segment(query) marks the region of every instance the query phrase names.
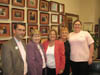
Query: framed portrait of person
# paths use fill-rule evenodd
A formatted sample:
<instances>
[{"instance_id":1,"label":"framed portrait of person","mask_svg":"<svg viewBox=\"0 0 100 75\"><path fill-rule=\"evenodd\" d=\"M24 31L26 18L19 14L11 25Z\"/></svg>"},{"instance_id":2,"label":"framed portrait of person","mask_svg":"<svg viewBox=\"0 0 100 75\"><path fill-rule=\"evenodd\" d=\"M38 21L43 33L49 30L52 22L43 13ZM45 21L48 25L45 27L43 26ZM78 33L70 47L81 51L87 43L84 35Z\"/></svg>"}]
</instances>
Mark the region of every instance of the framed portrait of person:
<instances>
[{"instance_id":1,"label":"framed portrait of person","mask_svg":"<svg viewBox=\"0 0 100 75\"><path fill-rule=\"evenodd\" d=\"M37 24L38 20L38 11L37 10L33 10L29 9L28 12L27 17L28 15L28 20L27 18L28 23L35 24Z\"/></svg>"},{"instance_id":2,"label":"framed portrait of person","mask_svg":"<svg viewBox=\"0 0 100 75\"><path fill-rule=\"evenodd\" d=\"M13 8L12 11L12 20L15 21L24 21L24 10L23 9L19 9Z\"/></svg>"},{"instance_id":3,"label":"framed portrait of person","mask_svg":"<svg viewBox=\"0 0 100 75\"><path fill-rule=\"evenodd\" d=\"M25 5L25 0L12 0L12 5L17 6L19 6L24 7Z\"/></svg>"},{"instance_id":4,"label":"framed portrait of person","mask_svg":"<svg viewBox=\"0 0 100 75\"><path fill-rule=\"evenodd\" d=\"M54 24L59 24L59 15L57 14L51 14L51 23Z\"/></svg>"},{"instance_id":5,"label":"framed portrait of person","mask_svg":"<svg viewBox=\"0 0 100 75\"><path fill-rule=\"evenodd\" d=\"M36 9L38 6L38 0L27 0L27 6L28 8L32 8Z\"/></svg>"},{"instance_id":6,"label":"framed portrait of person","mask_svg":"<svg viewBox=\"0 0 100 75\"><path fill-rule=\"evenodd\" d=\"M50 14L46 13L41 12L40 15L40 24L49 24L49 15Z\"/></svg>"},{"instance_id":7,"label":"framed portrait of person","mask_svg":"<svg viewBox=\"0 0 100 75\"><path fill-rule=\"evenodd\" d=\"M0 19L9 19L9 7L7 6L1 6L0 4Z\"/></svg>"},{"instance_id":8,"label":"framed portrait of person","mask_svg":"<svg viewBox=\"0 0 100 75\"><path fill-rule=\"evenodd\" d=\"M40 26L40 31L42 35L43 36L47 36L48 34L49 26Z\"/></svg>"},{"instance_id":9,"label":"framed portrait of person","mask_svg":"<svg viewBox=\"0 0 100 75\"><path fill-rule=\"evenodd\" d=\"M42 1L40 0L40 11L47 11L48 13L49 9L49 2L47 1Z\"/></svg>"},{"instance_id":10,"label":"framed portrait of person","mask_svg":"<svg viewBox=\"0 0 100 75\"><path fill-rule=\"evenodd\" d=\"M59 3L52 1L50 1L50 11L54 12L58 12Z\"/></svg>"},{"instance_id":11,"label":"framed portrait of person","mask_svg":"<svg viewBox=\"0 0 100 75\"><path fill-rule=\"evenodd\" d=\"M8 23L0 23L0 37L10 37L10 24Z\"/></svg>"}]
</instances>

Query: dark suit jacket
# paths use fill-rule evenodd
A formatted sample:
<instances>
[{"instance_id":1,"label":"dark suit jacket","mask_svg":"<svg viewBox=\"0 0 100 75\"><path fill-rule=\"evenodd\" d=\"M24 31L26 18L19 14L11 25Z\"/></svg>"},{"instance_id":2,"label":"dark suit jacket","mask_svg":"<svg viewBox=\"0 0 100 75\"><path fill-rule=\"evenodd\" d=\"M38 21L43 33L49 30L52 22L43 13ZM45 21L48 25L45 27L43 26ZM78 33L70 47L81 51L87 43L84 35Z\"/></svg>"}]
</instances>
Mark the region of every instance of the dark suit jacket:
<instances>
[{"instance_id":1,"label":"dark suit jacket","mask_svg":"<svg viewBox=\"0 0 100 75\"><path fill-rule=\"evenodd\" d=\"M2 50L1 54L1 58L3 66L2 65L3 69L4 75L23 75L24 73L24 63L21 56L19 49L13 37L12 39L5 43L3 45L1 49ZM25 48L25 44L23 43L24 48Z\"/></svg>"},{"instance_id":2,"label":"dark suit jacket","mask_svg":"<svg viewBox=\"0 0 100 75\"><path fill-rule=\"evenodd\" d=\"M37 46L34 42L30 41L27 45L26 47L27 51L26 49L27 57L28 67L28 71L29 75L42 75L42 65L43 63L42 58ZM43 51L44 54L44 51L41 45L40 45ZM45 57L45 54L44 55Z\"/></svg>"}]
</instances>

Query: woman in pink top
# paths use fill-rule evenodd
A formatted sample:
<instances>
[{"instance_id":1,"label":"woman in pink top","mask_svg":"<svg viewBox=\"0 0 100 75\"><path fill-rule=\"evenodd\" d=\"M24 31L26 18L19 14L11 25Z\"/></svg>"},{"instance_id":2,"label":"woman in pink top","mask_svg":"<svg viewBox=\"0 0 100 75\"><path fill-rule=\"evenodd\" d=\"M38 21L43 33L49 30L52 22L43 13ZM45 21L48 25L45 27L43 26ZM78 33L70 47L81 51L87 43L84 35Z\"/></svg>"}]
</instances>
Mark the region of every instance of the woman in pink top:
<instances>
[{"instance_id":1,"label":"woman in pink top","mask_svg":"<svg viewBox=\"0 0 100 75\"><path fill-rule=\"evenodd\" d=\"M69 37L69 41L71 46L71 52L70 56L72 71L72 75L88 75L88 65L92 64L92 60L94 49L94 41L90 34L86 31L83 31L81 30L82 24L80 20L76 20L76 22L75 20L73 24L74 26L74 31L70 33Z\"/></svg>"}]
</instances>

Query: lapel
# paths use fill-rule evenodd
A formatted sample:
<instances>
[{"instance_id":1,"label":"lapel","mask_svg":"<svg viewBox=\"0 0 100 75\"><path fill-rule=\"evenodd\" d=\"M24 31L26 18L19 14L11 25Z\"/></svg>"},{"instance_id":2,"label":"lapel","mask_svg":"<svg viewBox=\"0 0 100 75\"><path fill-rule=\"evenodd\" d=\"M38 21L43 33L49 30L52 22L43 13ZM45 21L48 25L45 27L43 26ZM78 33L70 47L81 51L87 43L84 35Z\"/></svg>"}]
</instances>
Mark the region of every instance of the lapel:
<instances>
[{"instance_id":1,"label":"lapel","mask_svg":"<svg viewBox=\"0 0 100 75\"><path fill-rule=\"evenodd\" d=\"M12 47L16 55L18 55L18 56L23 62L21 54L18 47L16 42L14 38L11 39Z\"/></svg>"},{"instance_id":2,"label":"lapel","mask_svg":"<svg viewBox=\"0 0 100 75\"><path fill-rule=\"evenodd\" d=\"M34 49L37 53L38 51L39 56L41 57L40 51L39 50L35 42L31 41L34 47Z\"/></svg>"},{"instance_id":3,"label":"lapel","mask_svg":"<svg viewBox=\"0 0 100 75\"><path fill-rule=\"evenodd\" d=\"M42 50L45 60L46 60L46 55L44 51L43 47L40 43L40 46Z\"/></svg>"}]
</instances>

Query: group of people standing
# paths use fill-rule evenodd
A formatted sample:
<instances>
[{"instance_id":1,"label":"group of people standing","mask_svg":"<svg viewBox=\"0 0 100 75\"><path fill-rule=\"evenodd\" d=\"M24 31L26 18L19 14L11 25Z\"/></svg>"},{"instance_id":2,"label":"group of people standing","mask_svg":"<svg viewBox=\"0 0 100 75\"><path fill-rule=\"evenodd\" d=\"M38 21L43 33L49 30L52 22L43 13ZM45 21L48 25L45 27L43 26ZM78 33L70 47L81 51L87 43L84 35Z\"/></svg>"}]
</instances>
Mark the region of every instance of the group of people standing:
<instances>
[{"instance_id":1,"label":"group of people standing","mask_svg":"<svg viewBox=\"0 0 100 75\"><path fill-rule=\"evenodd\" d=\"M83 31L81 30L82 24L80 20L76 20L75 22L74 20L73 27L74 31L70 33L69 33L67 28L66 27L62 27L60 32L60 36L59 40L57 37L58 37L56 30L51 29L48 34L48 40L47 40L42 43L40 43L41 39L41 33L37 30L33 30L30 37L32 37L31 38L30 42L26 45L24 44L22 40L25 34L25 26L20 24L15 25L14 30L14 37L10 40L8 42L4 43L2 47L2 51L1 55L2 61L3 67L2 65L3 70L3 74L6 75L69 75L70 73L70 71L72 71L72 75L88 75L88 65L92 64L92 59L94 48L94 44L93 46L94 41L91 36L87 31Z\"/></svg>"}]
</instances>

